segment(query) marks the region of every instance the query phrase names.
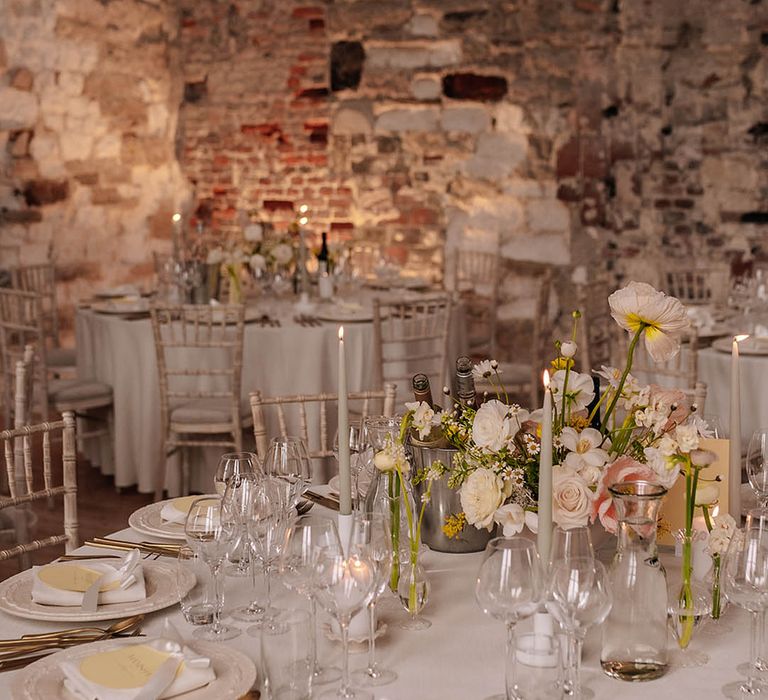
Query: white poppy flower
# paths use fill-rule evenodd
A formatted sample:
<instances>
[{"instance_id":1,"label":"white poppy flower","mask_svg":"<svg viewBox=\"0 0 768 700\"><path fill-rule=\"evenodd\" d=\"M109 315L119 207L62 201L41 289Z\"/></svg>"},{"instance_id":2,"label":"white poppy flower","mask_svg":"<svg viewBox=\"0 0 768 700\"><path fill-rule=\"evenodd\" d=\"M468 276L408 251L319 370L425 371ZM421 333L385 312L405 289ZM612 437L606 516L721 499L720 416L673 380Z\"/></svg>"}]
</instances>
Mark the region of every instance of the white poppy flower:
<instances>
[{"instance_id":1,"label":"white poppy flower","mask_svg":"<svg viewBox=\"0 0 768 700\"><path fill-rule=\"evenodd\" d=\"M594 397L594 384L592 378L587 374L572 371L568 373L568 383L566 389L567 402L569 403L572 411L576 412L586 409ZM554 400L559 403L562 399L562 395L566 374L566 370L557 370L552 377L551 386Z\"/></svg>"},{"instance_id":2,"label":"white poppy flower","mask_svg":"<svg viewBox=\"0 0 768 700\"><path fill-rule=\"evenodd\" d=\"M612 316L619 326L633 334L642 328L646 347L654 362L663 362L670 359L676 355L680 348L679 335L690 327L690 322L685 308L680 301L657 290L647 283L633 282L610 295L608 300Z\"/></svg>"},{"instance_id":3,"label":"white poppy flower","mask_svg":"<svg viewBox=\"0 0 768 700\"><path fill-rule=\"evenodd\" d=\"M249 265L252 270L256 272L257 271L264 270L266 267L266 260L263 255L257 253L252 255L249 260Z\"/></svg>"},{"instance_id":4,"label":"white poppy flower","mask_svg":"<svg viewBox=\"0 0 768 700\"><path fill-rule=\"evenodd\" d=\"M714 504L719 500L720 492L719 485L715 482L707 482L703 483L699 483L695 495L695 506L708 506Z\"/></svg>"},{"instance_id":5,"label":"white poppy flower","mask_svg":"<svg viewBox=\"0 0 768 700\"><path fill-rule=\"evenodd\" d=\"M599 431L593 428L586 428L579 433L573 427L566 427L561 431L560 438L561 444L569 451L564 460L564 465L572 468L578 472L584 467L602 467L609 459L608 451L602 449L603 437Z\"/></svg>"}]
</instances>

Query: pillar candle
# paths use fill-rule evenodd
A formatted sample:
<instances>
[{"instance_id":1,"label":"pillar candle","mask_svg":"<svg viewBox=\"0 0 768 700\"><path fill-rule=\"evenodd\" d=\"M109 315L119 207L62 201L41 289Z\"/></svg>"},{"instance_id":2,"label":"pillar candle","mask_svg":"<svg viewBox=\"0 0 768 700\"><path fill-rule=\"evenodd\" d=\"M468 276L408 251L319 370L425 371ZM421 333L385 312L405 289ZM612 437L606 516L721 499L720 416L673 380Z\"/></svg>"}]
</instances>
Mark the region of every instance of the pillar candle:
<instances>
[{"instance_id":1,"label":"pillar candle","mask_svg":"<svg viewBox=\"0 0 768 700\"><path fill-rule=\"evenodd\" d=\"M550 382L549 374L545 369L543 378L544 386L544 400L542 417L539 476L538 511L538 525L537 544L540 558L544 565L548 565L552 532L552 396L549 386Z\"/></svg>"},{"instance_id":2,"label":"pillar candle","mask_svg":"<svg viewBox=\"0 0 768 700\"><path fill-rule=\"evenodd\" d=\"M338 366L338 450L339 472L340 512L343 515L348 515L352 512L349 432L348 400L346 368L344 334L344 328L340 325L338 333L339 343Z\"/></svg>"},{"instance_id":3,"label":"pillar candle","mask_svg":"<svg viewBox=\"0 0 768 700\"><path fill-rule=\"evenodd\" d=\"M733 337L731 365L730 420L729 447L729 499L728 509L731 516L735 518L738 524L741 520L741 500L740 496L741 482L741 437L740 404L740 364L738 343L749 336L743 335Z\"/></svg>"}]
</instances>

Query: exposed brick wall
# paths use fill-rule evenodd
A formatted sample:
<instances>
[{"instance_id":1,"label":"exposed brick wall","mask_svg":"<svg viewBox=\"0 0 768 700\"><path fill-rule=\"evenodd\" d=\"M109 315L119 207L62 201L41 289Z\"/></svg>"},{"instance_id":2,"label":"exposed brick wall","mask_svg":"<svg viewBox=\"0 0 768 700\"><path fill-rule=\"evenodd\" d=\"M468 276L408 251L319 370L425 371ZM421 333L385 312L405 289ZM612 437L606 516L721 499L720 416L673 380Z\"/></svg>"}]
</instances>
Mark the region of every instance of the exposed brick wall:
<instances>
[{"instance_id":1,"label":"exposed brick wall","mask_svg":"<svg viewBox=\"0 0 768 700\"><path fill-rule=\"evenodd\" d=\"M185 201L221 236L237 235L246 211L285 227L300 202L311 206L314 233L378 242L405 265L442 277L446 247L500 237L504 256L562 265L559 288L597 268L610 268L619 277L653 278L652 256L730 258L749 248L768 258L764 236L768 219L767 143L768 0L504 0L272 1L266 0L35 0L0 4L0 254L28 259L42 256L50 242L69 270L71 298L91 287L148 275L147 250L169 248L169 212Z\"/></svg>"}]
</instances>

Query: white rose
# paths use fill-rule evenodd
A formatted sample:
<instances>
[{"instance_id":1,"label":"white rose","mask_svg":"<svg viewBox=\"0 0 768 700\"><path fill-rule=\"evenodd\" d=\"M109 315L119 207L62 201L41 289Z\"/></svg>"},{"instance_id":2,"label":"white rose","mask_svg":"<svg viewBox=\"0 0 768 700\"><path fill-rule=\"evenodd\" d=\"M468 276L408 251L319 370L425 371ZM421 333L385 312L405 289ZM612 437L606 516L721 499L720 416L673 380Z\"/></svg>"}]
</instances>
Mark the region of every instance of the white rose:
<instances>
[{"instance_id":1,"label":"white rose","mask_svg":"<svg viewBox=\"0 0 768 700\"><path fill-rule=\"evenodd\" d=\"M698 448L699 444L699 434L696 426L688 424L689 425L678 425L675 429L675 438L679 445L680 449L683 453L688 453Z\"/></svg>"},{"instance_id":2,"label":"white rose","mask_svg":"<svg viewBox=\"0 0 768 700\"><path fill-rule=\"evenodd\" d=\"M277 263L283 265L289 263L293 256L291 247L286 244L283 243L276 245L272 251L272 255Z\"/></svg>"},{"instance_id":3,"label":"white rose","mask_svg":"<svg viewBox=\"0 0 768 700\"><path fill-rule=\"evenodd\" d=\"M263 255L259 254L253 254L249 260L249 265L253 271L258 271L266 269L266 260Z\"/></svg>"},{"instance_id":4,"label":"white rose","mask_svg":"<svg viewBox=\"0 0 768 700\"><path fill-rule=\"evenodd\" d=\"M433 409L425 402L407 402L405 405L408 410L413 412L413 425L417 430L421 440L426 439L432 431L432 427L439 422Z\"/></svg>"},{"instance_id":5,"label":"white rose","mask_svg":"<svg viewBox=\"0 0 768 700\"><path fill-rule=\"evenodd\" d=\"M460 501L468 523L474 525L477 529L484 528L490 529L493 524L494 514L503 502L502 479L493 472L484 468L479 468L469 474L462 486L460 492Z\"/></svg>"},{"instance_id":6,"label":"white rose","mask_svg":"<svg viewBox=\"0 0 768 700\"><path fill-rule=\"evenodd\" d=\"M587 525L591 511L594 495L584 480L580 477L576 471L569 467L555 466L553 470L553 519L561 528L566 529Z\"/></svg>"},{"instance_id":7,"label":"white rose","mask_svg":"<svg viewBox=\"0 0 768 700\"><path fill-rule=\"evenodd\" d=\"M477 412L474 418L472 429L472 436L476 445L491 452L497 452L507 445L514 436L513 425L508 415L509 407L495 398L484 403Z\"/></svg>"},{"instance_id":8,"label":"white rose","mask_svg":"<svg viewBox=\"0 0 768 700\"><path fill-rule=\"evenodd\" d=\"M243 233L245 240L252 242L258 242L262 240L263 236L262 230L262 226L257 223L253 223L246 226Z\"/></svg>"}]
</instances>

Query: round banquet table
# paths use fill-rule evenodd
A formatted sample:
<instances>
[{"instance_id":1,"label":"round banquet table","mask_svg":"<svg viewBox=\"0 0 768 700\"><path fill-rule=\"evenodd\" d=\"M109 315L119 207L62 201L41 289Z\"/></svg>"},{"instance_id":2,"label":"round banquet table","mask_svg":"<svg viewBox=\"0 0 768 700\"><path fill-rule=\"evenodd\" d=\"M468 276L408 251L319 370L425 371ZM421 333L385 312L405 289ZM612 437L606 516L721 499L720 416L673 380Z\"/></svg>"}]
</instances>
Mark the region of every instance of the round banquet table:
<instances>
[{"instance_id":1,"label":"round banquet table","mask_svg":"<svg viewBox=\"0 0 768 700\"><path fill-rule=\"evenodd\" d=\"M428 551L422 556L432 588L424 614L433 624L425 631L409 631L398 628L398 623L405 615L394 597L388 591L379 603L380 619L388 627L377 641L377 659L381 665L395 670L399 677L393 684L372 689L376 700L480 700L503 690L504 625L484 615L475 603L473 591L474 579L483 554L446 554ZM595 691L596 698L631 700L694 698L719 698L722 684L740 678L735 666L748 659L749 622L743 610L730 605L723 618L725 630L712 634L705 626L697 631L692 642L695 649L708 653L711 658L705 666L697 668L671 668L663 678L651 682L628 683L608 678L599 668L600 632L596 627L589 632L584 649L583 684ZM24 633L44 632L78 625L61 625L17 618L0 611L4 638L14 638ZM165 616L171 620L186 640L193 629L183 620L178 606L149 614L142 627L144 634L160 633ZM231 609L248 601L252 591L250 579L228 577L225 586L225 609ZM235 639L223 643L244 652L259 666L260 640L244 633ZM330 641L321 633L318 653L321 663L338 665L340 661L340 644ZM276 584L272 587L275 607L303 607L307 604ZM355 645L350 664L352 670L363 668L366 662L365 645ZM10 684L19 671L0 673L0 697L9 697ZM129 529L116 532L113 537L138 541L146 537ZM105 554L110 552L84 547L77 551ZM313 512L331 515L330 511L315 505ZM231 620L227 622L245 629L249 625ZM321 613L319 617L321 627L330 620Z\"/></svg>"},{"instance_id":2,"label":"round banquet table","mask_svg":"<svg viewBox=\"0 0 768 700\"><path fill-rule=\"evenodd\" d=\"M155 472L160 463L163 437L160 422L159 381L151 322L148 317L133 318L101 313L83 307L76 314L77 369L80 377L103 381L113 386L114 408L113 431L114 457L108 440L90 441L85 445L87 457L107 474L112 474L117 488L137 485L139 492L155 492ZM249 393L258 389L265 396L302 394L337 393L338 326L344 324L349 392L382 388L374 386L373 324L370 319L359 322L326 321L314 326L300 325L295 319L299 313L290 300L263 299L256 302L257 315L264 313L280 324L245 323L242 381L242 397L246 402ZM190 468L190 490L200 492L208 490L221 449L186 450ZM463 308L456 306L451 318L448 355L449 360L461 354L467 346ZM172 496L178 493L178 469L172 466L175 456L169 463L166 485ZM362 289L354 301L369 306L374 292ZM398 403L409 400L398 386ZM331 474L320 474L319 482L324 484ZM418 298L418 292L407 292L407 297ZM386 292L376 292L376 296L386 296ZM392 294L403 298L403 291Z\"/></svg>"}]
</instances>

